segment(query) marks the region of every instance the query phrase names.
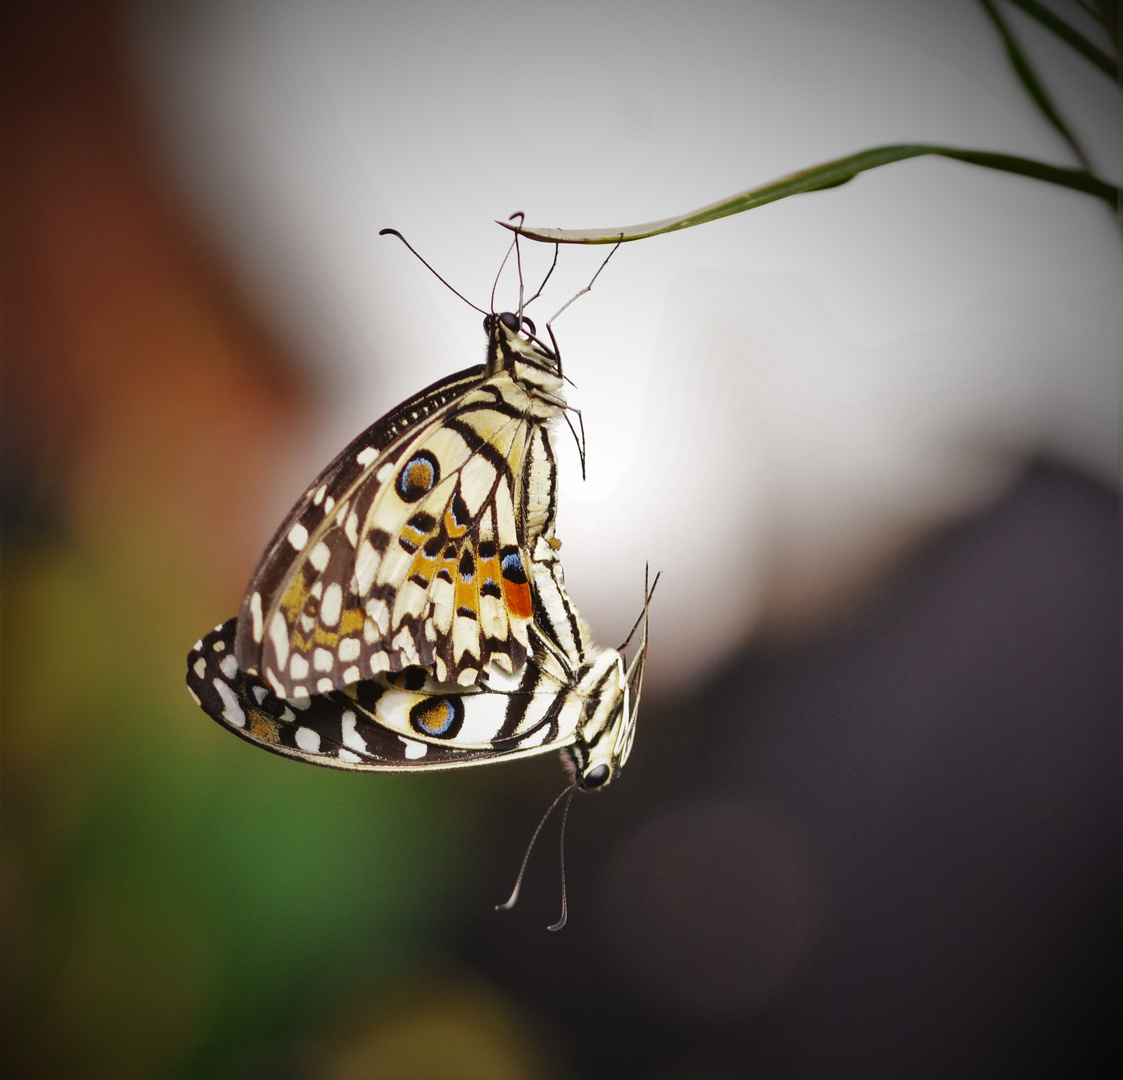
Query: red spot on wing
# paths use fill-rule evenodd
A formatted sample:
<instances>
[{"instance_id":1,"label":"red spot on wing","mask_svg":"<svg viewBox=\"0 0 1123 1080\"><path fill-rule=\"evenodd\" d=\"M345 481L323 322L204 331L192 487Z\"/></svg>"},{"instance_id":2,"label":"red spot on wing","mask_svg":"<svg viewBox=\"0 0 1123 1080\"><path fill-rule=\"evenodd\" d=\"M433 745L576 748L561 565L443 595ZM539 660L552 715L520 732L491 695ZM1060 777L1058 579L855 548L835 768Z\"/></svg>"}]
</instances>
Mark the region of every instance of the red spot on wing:
<instances>
[{"instance_id":1,"label":"red spot on wing","mask_svg":"<svg viewBox=\"0 0 1123 1080\"><path fill-rule=\"evenodd\" d=\"M532 616L532 606L531 591L528 583L515 584L505 579L502 586L504 598L509 612L516 617L527 619Z\"/></svg>"}]
</instances>

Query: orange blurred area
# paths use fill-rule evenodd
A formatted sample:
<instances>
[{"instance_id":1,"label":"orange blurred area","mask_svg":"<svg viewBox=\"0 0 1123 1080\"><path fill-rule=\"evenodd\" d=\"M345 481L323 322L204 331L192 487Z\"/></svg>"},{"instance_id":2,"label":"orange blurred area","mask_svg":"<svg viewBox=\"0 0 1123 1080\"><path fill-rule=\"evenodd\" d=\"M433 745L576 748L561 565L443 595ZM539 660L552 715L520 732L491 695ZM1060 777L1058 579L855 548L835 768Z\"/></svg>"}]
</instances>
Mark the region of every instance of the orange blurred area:
<instances>
[{"instance_id":1,"label":"orange blurred area","mask_svg":"<svg viewBox=\"0 0 1123 1080\"><path fill-rule=\"evenodd\" d=\"M5 8L3 77L4 555L3 572L4 1074L30 1077L215 1075L288 1026L284 1005L305 988L324 987L327 1001L308 1005L319 1020L347 988L381 985L394 974L418 923L441 910L425 860L454 840L465 817L437 831L446 798L427 783L366 785L315 770L289 769L230 744L189 701L183 685L183 659L192 640L235 608L260 547L261 494L272 461L302 417L302 393L283 356L176 197L159 162L125 65L117 4L12 4Z\"/></svg>"}]
</instances>

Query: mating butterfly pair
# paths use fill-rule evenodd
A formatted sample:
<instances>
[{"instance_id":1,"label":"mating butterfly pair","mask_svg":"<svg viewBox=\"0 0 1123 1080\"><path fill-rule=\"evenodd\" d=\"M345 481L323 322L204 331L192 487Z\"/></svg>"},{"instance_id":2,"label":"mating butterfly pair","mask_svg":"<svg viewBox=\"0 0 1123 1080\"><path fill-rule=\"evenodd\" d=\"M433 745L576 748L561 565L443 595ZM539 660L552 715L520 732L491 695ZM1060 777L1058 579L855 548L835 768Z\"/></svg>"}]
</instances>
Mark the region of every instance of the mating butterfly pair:
<instances>
[{"instance_id":1,"label":"mating butterfly pair","mask_svg":"<svg viewBox=\"0 0 1123 1080\"><path fill-rule=\"evenodd\" d=\"M304 761L342 769L386 771L461 767L561 750L577 788L600 788L618 774L631 750L647 646L647 593L640 640L630 665L619 650L598 648L566 591L555 539L556 469L547 423L566 412L558 348L545 345L521 313L486 314L487 362L440 381L398 406L352 442L316 479L276 532L247 591L240 614L198 641L188 657L188 688L211 718L256 745Z\"/></svg>"}]
</instances>

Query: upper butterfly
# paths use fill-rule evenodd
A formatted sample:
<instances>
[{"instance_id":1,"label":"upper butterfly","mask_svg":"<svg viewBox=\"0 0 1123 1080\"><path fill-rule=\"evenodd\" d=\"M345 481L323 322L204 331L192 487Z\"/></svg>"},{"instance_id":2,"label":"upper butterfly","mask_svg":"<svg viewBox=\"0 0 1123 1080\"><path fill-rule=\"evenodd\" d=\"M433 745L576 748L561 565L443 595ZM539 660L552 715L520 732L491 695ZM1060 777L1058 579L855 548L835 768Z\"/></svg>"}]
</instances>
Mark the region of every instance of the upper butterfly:
<instances>
[{"instance_id":1,"label":"upper butterfly","mask_svg":"<svg viewBox=\"0 0 1123 1080\"><path fill-rule=\"evenodd\" d=\"M343 450L310 486L275 534L248 588L238 620L234 652L241 671L260 677L281 700L332 692L381 674L418 666L431 669L439 682L473 686L492 660L513 675L526 661L533 606L527 565L539 539L555 549L556 465L546 424L566 409L558 353L536 338L533 323L507 312L486 314L487 362L434 383L381 418Z\"/></svg>"}]
</instances>

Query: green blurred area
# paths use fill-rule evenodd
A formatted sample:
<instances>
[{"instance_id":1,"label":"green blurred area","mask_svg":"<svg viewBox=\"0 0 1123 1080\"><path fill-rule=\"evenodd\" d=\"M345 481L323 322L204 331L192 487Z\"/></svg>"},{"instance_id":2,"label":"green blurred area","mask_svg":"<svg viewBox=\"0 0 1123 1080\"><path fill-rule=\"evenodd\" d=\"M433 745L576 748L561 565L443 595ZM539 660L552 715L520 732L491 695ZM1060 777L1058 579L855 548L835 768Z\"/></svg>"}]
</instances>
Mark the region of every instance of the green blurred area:
<instances>
[{"instance_id":1,"label":"green blurred area","mask_svg":"<svg viewBox=\"0 0 1123 1080\"><path fill-rule=\"evenodd\" d=\"M192 704L183 685L184 656L192 641L183 617L193 606L181 596L128 596L98 557L72 544L56 544L34 552L8 549L4 565L5 910L8 958L7 1053L17 1075L209 1076L240 1068L273 1039L322 1038L344 1017L353 1021L353 1002L425 965L448 920L465 902L447 884L463 874L480 814L469 784L456 777L368 777L311 768L262 753L226 735Z\"/></svg>"}]
</instances>

